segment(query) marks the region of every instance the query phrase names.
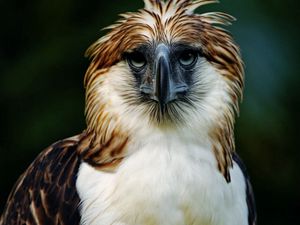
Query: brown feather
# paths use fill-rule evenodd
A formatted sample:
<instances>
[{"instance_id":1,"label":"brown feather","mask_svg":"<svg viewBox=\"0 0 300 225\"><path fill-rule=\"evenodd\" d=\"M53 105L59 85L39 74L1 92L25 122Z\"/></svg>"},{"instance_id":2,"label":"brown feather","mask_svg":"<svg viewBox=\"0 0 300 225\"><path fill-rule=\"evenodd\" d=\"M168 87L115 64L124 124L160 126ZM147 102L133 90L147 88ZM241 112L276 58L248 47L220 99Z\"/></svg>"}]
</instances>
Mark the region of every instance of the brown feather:
<instances>
[{"instance_id":1,"label":"brown feather","mask_svg":"<svg viewBox=\"0 0 300 225\"><path fill-rule=\"evenodd\" d=\"M44 225L48 224L55 225L74 225L79 224L80 218L78 208L80 200L77 194L75 185L78 168L81 161L77 153L77 146L81 136L76 137L57 142L42 152L19 179L16 183L8 199L0 224L3 225L17 225L21 224L32 225Z\"/></svg>"}]
</instances>

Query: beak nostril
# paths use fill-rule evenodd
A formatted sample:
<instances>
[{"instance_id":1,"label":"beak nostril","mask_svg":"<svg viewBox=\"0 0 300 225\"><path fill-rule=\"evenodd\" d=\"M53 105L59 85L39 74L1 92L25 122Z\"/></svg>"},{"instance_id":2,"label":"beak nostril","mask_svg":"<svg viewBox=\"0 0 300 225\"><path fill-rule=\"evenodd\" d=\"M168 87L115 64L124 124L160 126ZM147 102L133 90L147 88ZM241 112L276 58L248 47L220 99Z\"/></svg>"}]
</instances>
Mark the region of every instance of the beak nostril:
<instances>
[{"instance_id":1,"label":"beak nostril","mask_svg":"<svg viewBox=\"0 0 300 225\"><path fill-rule=\"evenodd\" d=\"M153 88L151 86L145 85L141 85L140 87L140 91L143 93L148 94L152 94L153 92Z\"/></svg>"},{"instance_id":2,"label":"beak nostril","mask_svg":"<svg viewBox=\"0 0 300 225\"><path fill-rule=\"evenodd\" d=\"M186 94L188 90L188 86L186 85L178 85L180 86L176 86L174 89L174 93L181 95L182 95Z\"/></svg>"},{"instance_id":3,"label":"beak nostril","mask_svg":"<svg viewBox=\"0 0 300 225\"><path fill-rule=\"evenodd\" d=\"M184 92L188 90L188 86L186 85L180 85L176 87L175 86L175 91L178 92Z\"/></svg>"}]
</instances>

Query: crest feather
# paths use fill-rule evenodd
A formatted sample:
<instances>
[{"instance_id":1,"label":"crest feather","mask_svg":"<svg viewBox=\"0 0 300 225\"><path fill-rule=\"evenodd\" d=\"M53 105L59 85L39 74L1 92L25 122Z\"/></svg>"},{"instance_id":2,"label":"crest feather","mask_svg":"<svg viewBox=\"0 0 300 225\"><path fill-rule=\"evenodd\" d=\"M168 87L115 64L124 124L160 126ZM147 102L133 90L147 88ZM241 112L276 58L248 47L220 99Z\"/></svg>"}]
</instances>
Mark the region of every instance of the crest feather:
<instances>
[{"instance_id":1,"label":"crest feather","mask_svg":"<svg viewBox=\"0 0 300 225\"><path fill-rule=\"evenodd\" d=\"M217 0L198 0L194 1L192 0L188 0L189 3L187 8L188 12L188 13L192 13L198 8L202 6L210 4L219 3L219 1Z\"/></svg>"},{"instance_id":2,"label":"crest feather","mask_svg":"<svg viewBox=\"0 0 300 225\"><path fill-rule=\"evenodd\" d=\"M207 23L212 24L229 25L233 24L230 22L236 21L236 18L228 14L221 12L208 12L210 13L205 13L201 14L202 20Z\"/></svg>"},{"instance_id":3,"label":"crest feather","mask_svg":"<svg viewBox=\"0 0 300 225\"><path fill-rule=\"evenodd\" d=\"M160 4L161 4L161 1L159 0L144 0L145 8L145 9L150 10L152 10Z\"/></svg>"},{"instance_id":4,"label":"crest feather","mask_svg":"<svg viewBox=\"0 0 300 225\"><path fill-rule=\"evenodd\" d=\"M147 10L153 10L159 8L163 8L166 4L168 9L171 5L172 5L177 8L180 8L185 9L188 14L192 14L194 11L195 10L200 7L208 4L219 3L219 1L217 0L171 0L167 1L161 0L144 0L145 8Z\"/></svg>"}]
</instances>

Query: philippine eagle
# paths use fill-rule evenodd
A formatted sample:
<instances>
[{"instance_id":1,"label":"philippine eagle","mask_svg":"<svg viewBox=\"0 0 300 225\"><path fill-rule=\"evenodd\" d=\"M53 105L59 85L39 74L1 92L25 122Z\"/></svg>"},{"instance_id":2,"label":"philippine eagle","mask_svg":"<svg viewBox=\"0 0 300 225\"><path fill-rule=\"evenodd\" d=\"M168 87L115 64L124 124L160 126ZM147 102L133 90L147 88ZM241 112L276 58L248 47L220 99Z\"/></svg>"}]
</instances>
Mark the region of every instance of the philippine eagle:
<instances>
[{"instance_id":1,"label":"philippine eagle","mask_svg":"<svg viewBox=\"0 0 300 225\"><path fill-rule=\"evenodd\" d=\"M217 12L197 14L193 11L204 5L217 2L214 0L144 0L146 7L136 12L125 13L117 23L109 27L109 33L97 41L87 50L87 55L91 57L91 63L85 75L87 128L80 135L59 141L43 151L29 167L16 183L9 197L0 222L1 225L251 225L256 225L255 205L251 186L243 164L235 152L233 125L244 83L243 76L243 65L238 48L230 34L218 25L228 25L235 19L228 14Z\"/></svg>"}]
</instances>

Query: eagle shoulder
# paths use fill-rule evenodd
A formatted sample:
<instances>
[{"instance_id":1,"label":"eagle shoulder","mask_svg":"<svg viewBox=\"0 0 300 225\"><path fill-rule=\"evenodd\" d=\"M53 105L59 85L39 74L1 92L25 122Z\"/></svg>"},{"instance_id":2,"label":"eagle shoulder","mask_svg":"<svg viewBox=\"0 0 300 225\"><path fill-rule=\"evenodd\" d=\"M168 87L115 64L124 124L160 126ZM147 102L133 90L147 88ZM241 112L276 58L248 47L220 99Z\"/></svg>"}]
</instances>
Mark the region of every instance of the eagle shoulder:
<instances>
[{"instance_id":1,"label":"eagle shoulder","mask_svg":"<svg viewBox=\"0 0 300 225\"><path fill-rule=\"evenodd\" d=\"M81 136L75 136L75 137L57 142L46 149L41 153L18 180L15 185L9 197L0 222L0 225L15 225L19 224L34 225L74 225L79 224L80 218L78 207L80 201L76 189L76 184L77 174L80 162L76 149Z\"/></svg>"}]
</instances>

